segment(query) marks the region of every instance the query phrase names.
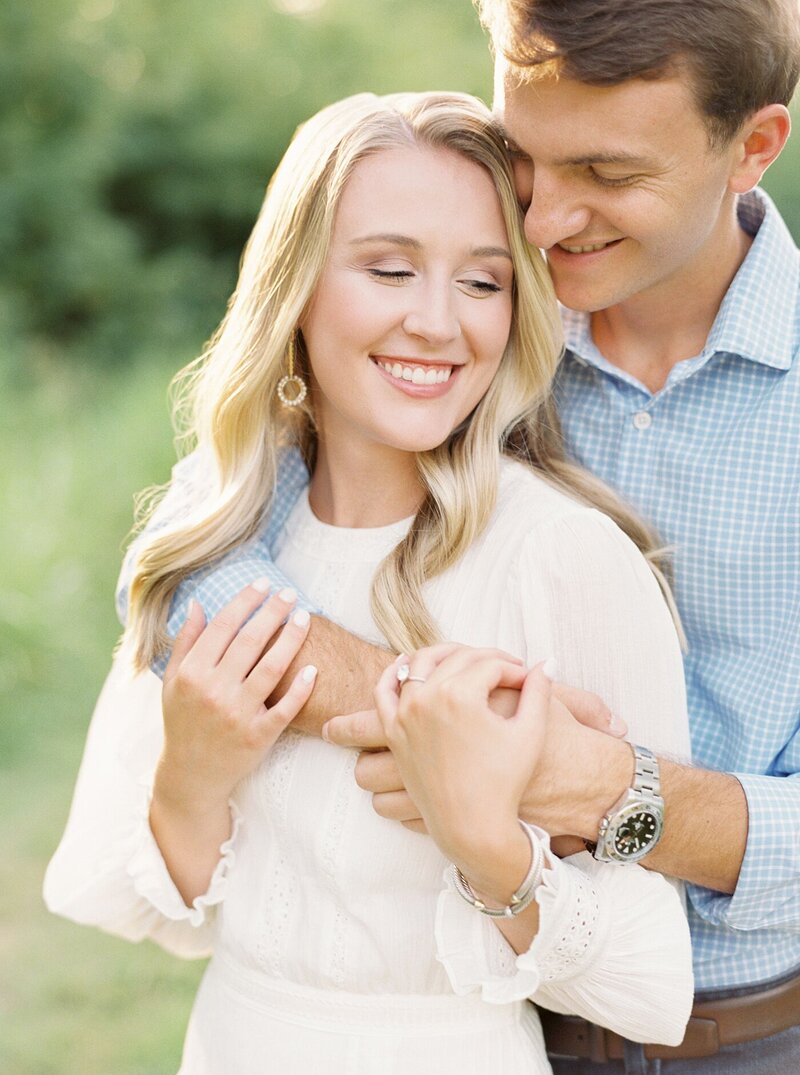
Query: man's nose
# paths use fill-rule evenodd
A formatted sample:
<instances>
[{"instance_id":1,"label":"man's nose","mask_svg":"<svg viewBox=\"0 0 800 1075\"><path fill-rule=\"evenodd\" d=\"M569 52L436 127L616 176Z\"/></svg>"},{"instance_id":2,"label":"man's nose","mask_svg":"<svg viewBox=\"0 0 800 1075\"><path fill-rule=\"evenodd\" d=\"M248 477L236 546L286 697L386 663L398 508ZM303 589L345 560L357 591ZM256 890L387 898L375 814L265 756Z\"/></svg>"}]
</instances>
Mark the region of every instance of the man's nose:
<instances>
[{"instance_id":1,"label":"man's nose","mask_svg":"<svg viewBox=\"0 0 800 1075\"><path fill-rule=\"evenodd\" d=\"M537 170L532 187L530 204L525 214L524 227L526 237L529 243L542 249L548 249L557 243L578 235L587 228L592 212L575 189Z\"/></svg>"},{"instance_id":2,"label":"man's nose","mask_svg":"<svg viewBox=\"0 0 800 1075\"><path fill-rule=\"evenodd\" d=\"M438 283L432 281L419 288L414 290L412 303L403 321L403 326L406 332L422 339L434 346L441 346L450 342L461 335L461 326L457 311L457 304L449 281Z\"/></svg>"}]
</instances>

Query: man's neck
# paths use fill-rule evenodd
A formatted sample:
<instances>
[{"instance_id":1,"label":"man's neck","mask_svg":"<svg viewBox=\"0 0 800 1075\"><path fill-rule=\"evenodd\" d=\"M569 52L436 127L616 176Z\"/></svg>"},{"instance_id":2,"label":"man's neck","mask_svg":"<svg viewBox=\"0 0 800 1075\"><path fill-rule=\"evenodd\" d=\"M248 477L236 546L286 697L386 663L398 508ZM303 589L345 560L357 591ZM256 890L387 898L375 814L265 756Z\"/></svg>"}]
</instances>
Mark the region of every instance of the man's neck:
<instances>
[{"instance_id":1,"label":"man's neck","mask_svg":"<svg viewBox=\"0 0 800 1075\"><path fill-rule=\"evenodd\" d=\"M702 352L722 302L752 243L752 238L735 222L704 259L654 288L634 295L617 305L591 314L591 329L595 345L609 361L638 380L653 393L662 389L675 365Z\"/></svg>"}]
</instances>

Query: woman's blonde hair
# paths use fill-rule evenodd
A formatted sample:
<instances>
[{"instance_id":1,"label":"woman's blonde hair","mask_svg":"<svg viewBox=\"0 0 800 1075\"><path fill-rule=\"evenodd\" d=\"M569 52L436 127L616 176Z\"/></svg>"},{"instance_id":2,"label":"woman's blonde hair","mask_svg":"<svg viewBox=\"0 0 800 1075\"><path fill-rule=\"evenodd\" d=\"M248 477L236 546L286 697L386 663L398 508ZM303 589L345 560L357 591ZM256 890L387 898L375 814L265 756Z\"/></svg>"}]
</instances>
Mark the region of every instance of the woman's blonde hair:
<instances>
[{"instance_id":1,"label":"woman's blonde hair","mask_svg":"<svg viewBox=\"0 0 800 1075\"><path fill-rule=\"evenodd\" d=\"M439 447L416 456L425 496L407 536L380 566L373 583L372 604L376 623L393 649L408 652L437 639L437 629L423 599L423 585L458 559L487 524L496 501L499 459L502 453L523 460L572 496L611 515L648 557L656 553L654 536L602 483L565 460L550 387L562 350L560 321L547 269L539 253L526 243L503 134L484 104L468 95L430 93L352 96L321 111L299 129L269 185L259 218L244 252L239 280L225 317L203 355L177 376L176 424L186 443L198 449L205 473L187 513L141 540L133 565L127 634L137 667L146 667L168 644L165 627L170 599L181 580L251 538L258 530L273 497L282 449L296 443L313 469L316 437L310 400L289 412L277 400L276 387L285 372L288 348L325 265L340 196L355 166L366 156L391 147L414 145L452 151L484 168L493 180L505 221L514 267L512 328L503 359L490 388L471 415ZM300 372L308 368L298 333Z\"/></svg>"}]
</instances>

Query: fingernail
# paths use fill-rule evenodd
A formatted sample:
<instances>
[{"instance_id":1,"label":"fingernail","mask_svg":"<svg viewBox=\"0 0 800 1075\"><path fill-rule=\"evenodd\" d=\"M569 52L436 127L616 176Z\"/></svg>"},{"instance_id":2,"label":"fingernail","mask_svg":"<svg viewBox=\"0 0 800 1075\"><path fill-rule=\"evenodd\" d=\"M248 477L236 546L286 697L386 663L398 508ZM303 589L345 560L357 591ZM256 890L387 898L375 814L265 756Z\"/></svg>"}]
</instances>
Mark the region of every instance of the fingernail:
<instances>
[{"instance_id":1,"label":"fingernail","mask_svg":"<svg viewBox=\"0 0 800 1075\"><path fill-rule=\"evenodd\" d=\"M280 599L286 603L293 603L297 597L295 590L287 587L281 590L278 595Z\"/></svg>"},{"instance_id":2,"label":"fingernail","mask_svg":"<svg viewBox=\"0 0 800 1075\"><path fill-rule=\"evenodd\" d=\"M397 656L395 663L399 664L404 662L408 660L407 654L402 653Z\"/></svg>"},{"instance_id":3,"label":"fingernail","mask_svg":"<svg viewBox=\"0 0 800 1075\"><path fill-rule=\"evenodd\" d=\"M317 668L312 665L308 665L303 669L301 674L303 681L307 684L312 682L315 678L317 674Z\"/></svg>"},{"instance_id":4,"label":"fingernail","mask_svg":"<svg viewBox=\"0 0 800 1075\"><path fill-rule=\"evenodd\" d=\"M321 736L324 741L329 741L328 730L328 723L326 722L322 727L321 732Z\"/></svg>"},{"instance_id":5,"label":"fingernail","mask_svg":"<svg viewBox=\"0 0 800 1075\"><path fill-rule=\"evenodd\" d=\"M292 618L294 624L299 627L303 628L307 626L310 620L310 614L305 609L299 609L294 614Z\"/></svg>"},{"instance_id":6,"label":"fingernail","mask_svg":"<svg viewBox=\"0 0 800 1075\"><path fill-rule=\"evenodd\" d=\"M542 666L541 670L543 675L551 681L556 678L557 670L557 666L556 661L552 658L548 658Z\"/></svg>"},{"instance_id":7,"label":"fingernail","mask_svg":"<svg viewBox=\"0 0 800 1075\"><path fill-rule=\"evenodd\" d=\"M187 619L191 616L194 610L197 601L193 598L191 598L188 603L187 612Z\"/></svg>"},{"instance_id":8,"label":"fingernail","mask_svg":"<svg viewBox=\"0 0 800 1075\"><path fill-rule=\"evenodd\" d=\"M270 588L270 583L269 579L265 577L261 577L251 583L251 587L260 593L266 594Z\"/></svg>"},{"instance_id":9,"label":"fingernail","mask_svg":"<svg viewBox=\"0 0 800 1075\"><path fill-rule=\"evenodd\" d=\"M624 736L628 732L627 724L619 717L617 715L612 713L609 725L609 732L614 735L619 736Z\"/></svg>"}]
</instances>

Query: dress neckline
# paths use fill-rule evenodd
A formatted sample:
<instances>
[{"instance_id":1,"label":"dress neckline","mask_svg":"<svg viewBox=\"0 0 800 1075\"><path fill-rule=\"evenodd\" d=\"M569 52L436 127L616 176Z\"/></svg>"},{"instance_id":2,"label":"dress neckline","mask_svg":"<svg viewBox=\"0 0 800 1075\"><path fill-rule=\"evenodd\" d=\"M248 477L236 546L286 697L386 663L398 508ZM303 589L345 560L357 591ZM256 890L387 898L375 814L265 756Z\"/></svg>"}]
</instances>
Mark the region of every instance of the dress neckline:
<instances>
[{"instance_id":1,"label":"dress neckline","mask_svg":"<svg viewBox=\"0 0 800 1075\"><path fill-rule=\"evenodd\" d=\"M286 539L306 554L318 559L341 562L351 562L382 559L403 539L413 522L414 516L380 527L353 528L337 526L320 521L312 510L309 500L309 491L307 487L299 497L285 525Z\"/></svg>"}]
</instances>

